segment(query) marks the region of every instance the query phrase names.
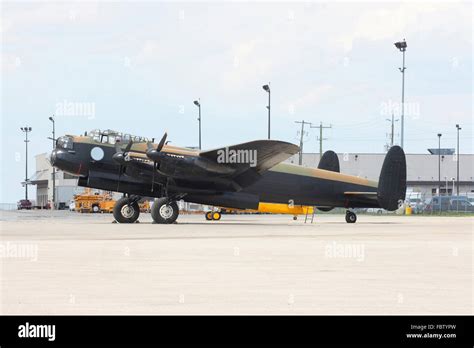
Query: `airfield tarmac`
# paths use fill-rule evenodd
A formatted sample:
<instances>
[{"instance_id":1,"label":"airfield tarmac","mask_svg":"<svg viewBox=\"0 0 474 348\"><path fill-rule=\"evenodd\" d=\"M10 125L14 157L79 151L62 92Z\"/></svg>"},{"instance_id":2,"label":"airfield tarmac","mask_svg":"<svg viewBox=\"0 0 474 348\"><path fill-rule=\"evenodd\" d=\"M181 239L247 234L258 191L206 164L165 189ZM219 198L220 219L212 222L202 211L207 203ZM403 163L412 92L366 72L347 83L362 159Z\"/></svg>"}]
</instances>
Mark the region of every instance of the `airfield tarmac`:
<instances>
[{"instance_id":1,"label":"airfield tarmac","mask_svg":"<svg viewBox=\"0 0 474 348\"><path fill-rule=\"evenodd\" d=\"M1 286L0 314L473 314L473 217L380 216L358 215L357 224L346 224L343 215L328 214L316 215L313 224L304 223L304 215L294 222L290 216L270 215L223 215L221 222L207 222L202 215L181 215L175 225L153 225L150 214L141 214L139 224L112 224L113 215L39 211L1 211L0 216Z\"/></svg>"}]
</instances>

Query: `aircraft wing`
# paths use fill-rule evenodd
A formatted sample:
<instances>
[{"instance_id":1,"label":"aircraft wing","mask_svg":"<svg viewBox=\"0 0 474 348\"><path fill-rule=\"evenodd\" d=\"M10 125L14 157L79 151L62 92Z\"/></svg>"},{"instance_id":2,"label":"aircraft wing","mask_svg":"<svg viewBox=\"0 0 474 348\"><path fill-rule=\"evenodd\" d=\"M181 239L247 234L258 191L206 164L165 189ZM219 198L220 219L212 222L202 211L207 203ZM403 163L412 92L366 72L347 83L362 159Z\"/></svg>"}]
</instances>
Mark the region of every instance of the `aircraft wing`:
<instances>
[{"instance_id":1,"label":"aircraft wing","mask_svg":"<svg viewBox=\"0 0 474 348\"><path fill-rule=\"evenodd\" d=\"M256 173L260 174L299 152L299 147L293 144L287 142L271 140L258 140L249 142L211 150L200 152L200 156L211 160L217 163L225 165L238 166L244 164L248 164Z\"/></svg>"}]
</instances>

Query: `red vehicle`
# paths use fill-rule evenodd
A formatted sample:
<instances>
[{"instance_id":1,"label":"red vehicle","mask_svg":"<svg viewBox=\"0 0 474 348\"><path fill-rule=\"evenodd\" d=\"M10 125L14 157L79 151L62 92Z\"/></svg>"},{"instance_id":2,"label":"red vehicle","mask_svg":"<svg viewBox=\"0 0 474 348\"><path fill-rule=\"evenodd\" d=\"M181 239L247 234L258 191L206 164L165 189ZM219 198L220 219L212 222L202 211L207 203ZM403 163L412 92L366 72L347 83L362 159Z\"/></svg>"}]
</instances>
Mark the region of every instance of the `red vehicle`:
<instances>
[{"instance_id":1,"label":"red vehicle","mask_svg":"<svg viewBox=\"0 0 474 348\"><path fill-rule=\"evenodd\" d=\"M25 209L29 210L32 209L32 204L30 200L23 199L19 201L18 201L17 205L17 209L20 210Z\"/></svg>"}]
</instances>

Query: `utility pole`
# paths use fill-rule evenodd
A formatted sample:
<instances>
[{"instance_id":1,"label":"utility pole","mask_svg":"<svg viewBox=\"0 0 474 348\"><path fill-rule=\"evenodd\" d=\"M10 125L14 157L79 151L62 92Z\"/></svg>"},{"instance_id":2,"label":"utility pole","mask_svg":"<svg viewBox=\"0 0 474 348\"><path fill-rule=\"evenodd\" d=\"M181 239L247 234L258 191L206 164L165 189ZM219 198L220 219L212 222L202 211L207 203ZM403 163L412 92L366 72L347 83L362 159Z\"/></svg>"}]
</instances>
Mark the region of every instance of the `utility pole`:
<instances>
[{"instance_id":1,"label":"utility pole","mask_svg":"<svg viewBox=\"0 0 474 348\"><path fill-rule=\"evenodd\" d=\"M303 146L303 144L304 128L305 124L311 126L311 123L303 120L301 121L295 121L295 123L301 124L300 142L300 146L299 161L299 165L302 165Z\"/></svg>"},{"instance_id":2,"label":"utility pole","mask_svg":"<svg viewBox=\"0 0 474 348\"><path fill-rule=\"evenodd\" d=\"M197 107L198 105L199 112L198 116L199 126L199 147L200 151L202 149L201 144L201 110L200 97L199 99L194 101L194 103Z\"/></svg>"},{"instance_id":3,"label":"utility pole","mask_svg":"<svg viewBox=\"0 0 474 348\"><path fill-rule=\"evenodd\" d=\"M401 120L401 144L400 144L403 149L404 145L404 94L405 76L404 74L406 69L405 64L405 54L407 46L405 39L403 41L397 42L395 44L396 48L400 50L402 52L403 56L403 63L402 68L398 68L402 74L402 101Z\"/></svg>"},{"instance_id":4,"label":"utility pole","mask_svg":"<svg viewBox=\"0 0 474 348\"><path fill-rule=\"evenodd\" d=\"M321 160L323 152L323 148L322 146L323 140L327 140L327 138L323 138L323 129L327 129L332 128L332 125L327 126L323 126L323 124L321 121L319 126L315 126L313 127L311 124L311 128L315 128L319 128L319 138L318 138L320 145L320 160Z\"/></svg>"},{"instance_id":5,"label":"utility pole","mask_svg":"<svg viewBox=\"0 0 474 348\"><path fill-rule=\"evenodd\" d=\"M52 178L53 184L52 205L51 209L56 209L56 185L55 181L56 175L56 171L54 166L52 166ZM55 133L55 122L54 115L50 117L49 118L49 119L52 123L52 133L53 151L55 147L55 140L56 142Z\"/></svg>"},{"instance_id":6,"label":"utility pole","mask_svg":"<svg viewBox=\"0 0 474 348\"><path fill-rule=\"evenodd\" d=\"M270 106L271 104L271 96L270 83L267 84L262 86L262 87L268 94L268 103L267 107L268 111L268 140L270 140L270 132L271 126L270 128L271 116Z\"/></svg>"},{"instance_id":7,"label":"utility pole","mask_svg":"<svg viewBox=\"0 0 474 348\"><path fill-rule=\"evenodd\" d=\"M459 143L459 132L462 128L458 125L460 124L456 124L457 132L457 196L459 196L459 164L460 160Z\"/></svg>"},{"instance_id":8,"label":"utility pole","mask_svg":"<svg viewBox=\"0 0 474 348\"><path fill-rule=\"evenodd\" d=\"M25 133L25 139L24 141L26 146L25 147L25 162L26 160L25 169L25 199L28 200L28 141L29 143L28 137L28 133L32 131L32 128L27 126L19 128Z\"/></svg>"},{"instance_id":9,"label":"utility pole","mask_svg":"<svg viewBox=\"0 0 474 348\"><path fill-rule=\"evenodd\" d=\"M438 183L438 195L441 196L441 183L440 166L441 160L440 141L442 134L440 133L437 134L439 142L438 151L438 170L439 174Z\"/></svg>"}]
</instances>

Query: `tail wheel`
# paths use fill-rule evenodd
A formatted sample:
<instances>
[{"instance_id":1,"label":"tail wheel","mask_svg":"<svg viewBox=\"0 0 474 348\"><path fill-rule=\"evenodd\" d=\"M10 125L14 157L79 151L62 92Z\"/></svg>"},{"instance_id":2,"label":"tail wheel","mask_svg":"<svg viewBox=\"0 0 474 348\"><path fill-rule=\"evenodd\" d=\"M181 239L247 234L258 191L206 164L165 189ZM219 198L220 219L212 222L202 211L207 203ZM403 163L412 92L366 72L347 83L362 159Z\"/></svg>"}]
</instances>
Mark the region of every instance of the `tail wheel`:
<instances>
[{"instance_id":1,"label":"tail wheel","mask_svg":"<svg viewBox=\"0 0 474 348\"><path fill-rule=\"evenodd\" d=\"M169 202L167 198L160 198L155 201L152 208L151 213L153 219L155 223L166 224L170 224L176 221L179 214L179 209L177 203L173 201Z\"/></svg>"},{"instance_id":2,"label":"tail wheel","mask_svg":"<svg viewBox=\"0 0 474 348\"><path fill-rule=\"evenodd\" d=\"M128 197L123 197L116 202L114 206L113 213L115 220L120 223L131 223L135 222L138 218L140 213L139 207L137 202L132 202Z\"/></svg>"},{"instance_id":3,"label":"tail wheel","mask_svg":"<svg viewBox=\"0 0 474 348\"><path fill-rule=\"evenodd\" d=\"M221 219L221 213L219 212L213 212L212 215L212 220L216 220L217 221Z\"/></svg>"},{"instance_id":4,"label":"tail wheel","mask_svg":"<svg viewBox=\"0 0 474 348\"><path fill-rule=\"evenodd\" d=\"M211 221L212 219L212 212L210 211L205 213L205 217L207 221Z\"/></svg>"},{"instance_id":5,"label":"tail wheel","mask_svg":"<svg viewBox=\"0 0 474 348\"><path fill-rule=\"evenodd\" d=\"M355 213L350 211L347 211L346 214L345 218L347 223L355 223L357 219L357 217Z\"/></svg>"}]
</instances>

